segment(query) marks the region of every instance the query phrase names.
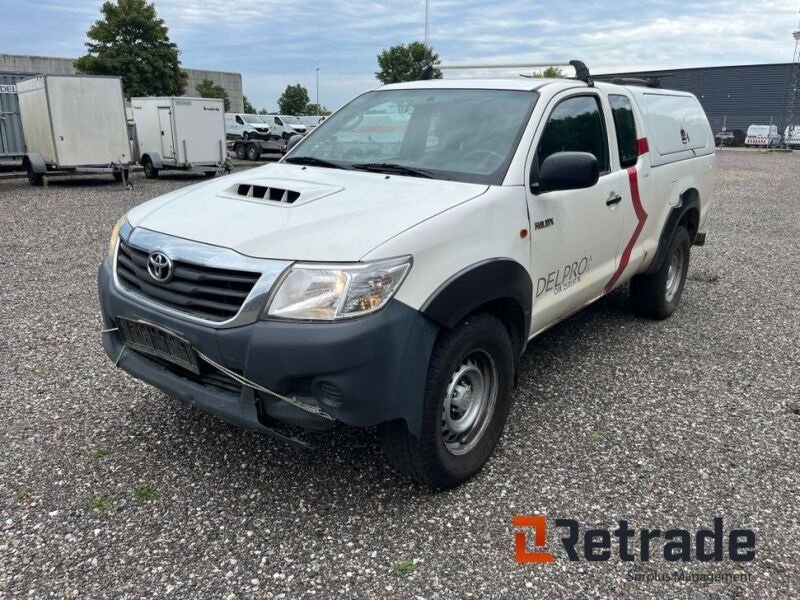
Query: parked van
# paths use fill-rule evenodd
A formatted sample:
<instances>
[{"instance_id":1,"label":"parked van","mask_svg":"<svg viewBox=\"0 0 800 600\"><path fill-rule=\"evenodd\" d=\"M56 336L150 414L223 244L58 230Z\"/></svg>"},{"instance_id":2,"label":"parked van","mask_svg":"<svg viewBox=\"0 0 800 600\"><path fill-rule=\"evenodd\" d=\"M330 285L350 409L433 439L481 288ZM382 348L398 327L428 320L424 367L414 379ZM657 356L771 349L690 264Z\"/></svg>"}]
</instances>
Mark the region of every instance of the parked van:
<instances>
[{"instance_id":1,"label":"parked van","mask_svg":"<svg viewBox=\"0 0 800 600\"><path fill-rule=\"evenodd\" d=\"M257 139L268 140L270 135L271 128L267 120L267 116L263 115L239 113L225 113L225 131L228 139Z\"/></svg>"},{"instance_id":2,"label":"parked van","mask_svg":"<svg viewBox=\"0 0 800 600\"><path fill-rule=\"evenodd\" d=\"M753 124L748 127L745 140L745 146L763 146L768 148L774 146L779 146L781 138L776 125L757 125Z\"/></svg>"},{"instance_id":3,"label":"parked van","mask_svg":"<svg viewBox=\"0 0 800 600\"><path fill-rule=\"evenodd\" d=\"M530 340L587 305L628 283L635 312L661 320L678 309L689 269L691 246L703 244L714 184L714 137L699 101L690 93L596 82L578 61L576 79L426 80L387 85L358 96L295 145L281 161L173 192L132 208L113 228L109 253L98 272L104 349L115 365L175 397L246 428L286 438L281 423L322 431L336 425L377 426L388 461L413 479L434 488L451 487L476 474L493 453L509 414L521 356ZM397 115L380 144L371 143L372 127L359 130L366 117L377 112ZM357 158L347 152L356 145L363 151Z\"/></svg>"},{"instance_id":4,"label":"parked van","mask_svg":"<svg viewBox=\"0 0 800 600\"><path fill-rule=\"evenodd\" d=\"M800 147L800 125L790 125L785 128L784 134L784 142L787 146L792 147Z\"/></svg>"},{"instance_id":5,"label":"parked van","mask_svg":"<svg viewBox=\"0 0 800 600\"><path fill-rule=\"evenodd\" d=\"M292 136L297 134L304 135L308 132L307 126L301 122L299 118L295 116L285 115L264 115L265 119L271 128L272 135L277 136L285 140Z\"/></svg>"},{"instance_id":6,"label":"parked van","mask_svg":"<svg viewBox=\"0 0 800 600\"><path fill-rule=\"evenodd\" d=\"M322 121L324 117L317 115L307 115L305 116L299 116L298 118L304 126L305 125L308 131L309 132L316 128Z\"/></svg>"}]
</instances>

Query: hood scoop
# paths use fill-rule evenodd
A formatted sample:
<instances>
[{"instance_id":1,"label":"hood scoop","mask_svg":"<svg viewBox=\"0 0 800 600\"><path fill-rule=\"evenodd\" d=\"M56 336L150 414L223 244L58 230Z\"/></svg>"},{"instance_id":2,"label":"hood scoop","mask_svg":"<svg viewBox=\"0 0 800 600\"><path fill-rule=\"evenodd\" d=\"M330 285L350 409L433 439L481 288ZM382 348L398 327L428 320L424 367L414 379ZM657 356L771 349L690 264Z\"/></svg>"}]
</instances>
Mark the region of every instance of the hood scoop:
<instances>
[{"instance_id":1,"label":"hood scoop","mask_svg":"<svg viewBox=\"0 0 800 600\"><path fill-rule=\"evenodd\" d=\"M255 198L275 202L293 204L300 196L300 192L281 188L250 184L239 184L236 189L237 195L249 198Z\"/></svg>"},{"instance_id":2,"label":"hood scoop","mask_svg":"<svg viewBox=\"0 0 800 600\"><path fill-rule=\"evenodd\" d=\"M224 197L266 204L289 206L307 203L335 193L341 192L343 188L334 186L299 180L265 178L257 180L238 183L222 191L219 195Z\"/></svg>"}]
</instances>

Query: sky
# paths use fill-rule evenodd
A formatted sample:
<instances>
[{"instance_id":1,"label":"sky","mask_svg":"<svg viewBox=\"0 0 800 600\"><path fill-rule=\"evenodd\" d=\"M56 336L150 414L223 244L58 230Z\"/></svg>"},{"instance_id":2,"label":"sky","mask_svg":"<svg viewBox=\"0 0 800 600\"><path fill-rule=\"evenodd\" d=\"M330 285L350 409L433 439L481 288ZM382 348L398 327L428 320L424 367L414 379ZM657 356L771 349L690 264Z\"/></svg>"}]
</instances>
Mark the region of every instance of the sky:
<instances>
[{"instance_id":1,"label":"sky","mask_svg":"<svg viewBox=\"0 0 800 600\"><path fill-rule=\"evenodd\" d=\"M616 0L612 2L571 0L431 0L429 43L445 62L534 62L583 60L594 73L661 68L783 62L791 61L794 47L792 32L800 27L800 0ZM257 108L276 109L277 99L287 84L301 83L307 87L312 103L316 98L315 72L319 68L319 101L332 110L364 90L375 87L376 54L391 45L424 39L425 0L361 1L339 0L154 0L159 16L166 21L172 40L179 45L183 67L242 72L244 93ZM85 31L99 16L100 0L0 0L0 53L76 57L84 53Z\"/></svg>"}]
</instances>

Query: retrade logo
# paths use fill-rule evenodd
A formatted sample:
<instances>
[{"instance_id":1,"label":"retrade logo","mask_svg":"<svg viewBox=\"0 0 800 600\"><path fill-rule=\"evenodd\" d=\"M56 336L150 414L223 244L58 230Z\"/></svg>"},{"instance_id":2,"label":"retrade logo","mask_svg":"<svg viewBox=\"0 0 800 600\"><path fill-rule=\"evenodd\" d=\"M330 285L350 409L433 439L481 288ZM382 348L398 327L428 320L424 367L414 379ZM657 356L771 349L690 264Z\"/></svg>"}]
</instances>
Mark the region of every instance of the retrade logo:
<instances>
[{"instance_id":1,"label":"retrade logo","mask_svg":"<svg viewBox=\"0 0 800 600\"><path fill-rule=\"evenodd\" d=\"M166 283L170 281L173 275L174 268L172 260L165 254L159 250L151 253L148 257L147 269L149 274L152 279L159 283Z\"/></svg>"},{"instance_id":2,"label":"retrade logo","mask_svg":"<svg viewBox=\"0 0 800 600\"><path fill-rule=\"evenodd\" d=\"M563 535L559 538L569 561L609 561L616 552L620 560L628 562L637 561L647 562L660 553L664 560L669 562L682 561L720 562L726 559L736 562L749 562L754 560L756 552L756 535L751 529L732 529L726 534L722 517L713 519L713 528L697 530L694 534L686 529L631 528L626 520L618 521L616 529L584 529L581 536L581 528L578 522L572 519L555 519L555 528ZM515 557L517 563L554 563L554 557L547 549L547 521L545 516L513 516L512 523L513 527L533 529L533 544L528 531L518 531L515 535ZM616 538L616 544L612 545L612 538Z\"/></svg>"}]
</instances>

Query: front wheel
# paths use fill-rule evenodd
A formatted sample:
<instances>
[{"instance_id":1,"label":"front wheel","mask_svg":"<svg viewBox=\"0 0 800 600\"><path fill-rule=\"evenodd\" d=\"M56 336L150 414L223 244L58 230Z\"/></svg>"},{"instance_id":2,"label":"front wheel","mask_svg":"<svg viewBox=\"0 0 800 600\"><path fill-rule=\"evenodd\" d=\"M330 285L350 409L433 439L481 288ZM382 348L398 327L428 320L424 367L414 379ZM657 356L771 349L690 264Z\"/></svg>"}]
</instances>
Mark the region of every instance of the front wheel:
<instances>
[{"instance_id":1,"label":"front wheel","mask_svg":"<svg viewBox=\"0 0 800 600\"><path fill-rule=\"evenodd\" d=\"M640 315L658 319L668 318L676 309L680 301L688 272L691 244L688 232L684 227L678 225L668 243L666 255L658 270L648 275L636 275L631 281L630 292L634 310Z\"/></svg>"},{"instance_id":2,"label":"front wheel","mask_svg":"<svg viewBox=\"0 0 800 600\"><path fill-rule=\"evenodd\" d=\"M419 483L437 489L454 487L476 474L490 457L504 428L511 402L514 374L514 355L508 331L500 320L490 314L478 314L466 319L453 329L442 333L434 348L427 375L420 437L412 436L403 421L395 421L381 425L380 430L383 449L390 464Z\"/></svg>"},{"instance_id":3,"label":"front wheel","mask_svg":"<svg viewBox=\"0 0 800 600\"><path fill-rule=\"evenodd\" d=\"M242 139L246 141L250 139L250 135L248 132L244 132L242 135Z\"/></svg>"}]
</instances>

